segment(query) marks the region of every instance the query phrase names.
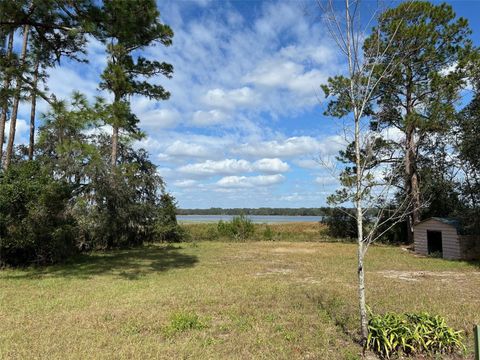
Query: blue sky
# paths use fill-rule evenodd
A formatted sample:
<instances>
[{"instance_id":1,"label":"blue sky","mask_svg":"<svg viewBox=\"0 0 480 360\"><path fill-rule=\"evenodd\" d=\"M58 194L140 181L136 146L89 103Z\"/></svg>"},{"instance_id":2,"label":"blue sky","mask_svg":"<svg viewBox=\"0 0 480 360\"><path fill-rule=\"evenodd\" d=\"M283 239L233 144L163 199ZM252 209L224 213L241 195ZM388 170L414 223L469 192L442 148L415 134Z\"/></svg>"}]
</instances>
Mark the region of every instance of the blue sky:
<instances>
[{"instance_id":1,"label":"blue sky","mask_svg":"<svg viewBox=\"0 0 480 360\"><path fill-rule=\"evenodd\" d=\"M331 167L322 166L322 162L332 164L335 156L345 143L340 121L323 116L324 99L320 86L328 77L345 71L344 61L320 19L320 12L314 1L242 1L179 0L158 2L162 20L174 29L173 45L167 48L158 46L144 50L147 57L171 63L176 68L172 79L154 78L172 93L169 101L157 102L139 98L132 99L132 106L148 136L138 145L146 148L167 184L167 189L175 195L181 208L238 207L317 207L325 205L325 198L339 186ZM97 90L99 75L107 62L102 45L91 39L88 48L89 65L66 61L51 71L48 88L65 99L76 89L91 98L102 93ZM468 18L474 32L473 41L479 45L480 21L480 1L451 1L458 15ZM27 117L30 109L24 105L21 109L16 142L26 142L28 136ZM364 11L377 2L365 1ZM40 104L39 112L47 110L46 104Z\"/></svg>"}]
</instances>

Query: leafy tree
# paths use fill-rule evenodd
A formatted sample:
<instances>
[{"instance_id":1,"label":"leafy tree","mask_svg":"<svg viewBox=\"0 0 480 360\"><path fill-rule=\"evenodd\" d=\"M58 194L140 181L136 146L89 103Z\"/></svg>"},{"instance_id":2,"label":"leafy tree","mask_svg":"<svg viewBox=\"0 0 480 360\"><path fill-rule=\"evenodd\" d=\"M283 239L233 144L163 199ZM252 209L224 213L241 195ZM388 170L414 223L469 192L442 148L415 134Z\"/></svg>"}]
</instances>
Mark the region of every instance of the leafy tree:
<instances>
[{"instance_id":1,"label":"leafy tree","mask_svg":"<svg viewBox=\"0 0 480 360\"><path fill-rule=\"evenodd\" d=\"M455 162L454 150L452 146L452 135L453 125L450 129L437 135L431 135L425 138L423 146L423 150L418 157L418 172L422 181L420 184L420 192L425 202L425 206L421 209L420 214L423 219L435 216L440 217L447 217L452 216L458 209L462 207L460 197L458 179L457 179L459 172Z\"/></svg>"},{"instance_id":2,"label":"leafy tree","mask_svg":"<svg viewBox=\"0 0 480 360\"><path fill-rule=\"evenodd\" d=\"M355 215L354 209L338 208L334 208L323 218L323 223L328 226L328 231L330 236L338 238L347 238L354 239L358 237L358 230Z\"/></svg>"},{"instance_id":3,"label":"leafy tree","mask_svg":"<svg viewBox=\"0 0 480 360\"><path fill-rule=\"evenodd\" d=\"M451 6L446 4L435 5L425 1L409 1L386 11L380 16L379 25L372 30L372 35L366 39L364 46L364 54L380 50L382 54L373 74L372 81L378 82L375 95L377 107L372 106L372 127L380 129L392 127L399 129L404 135L404 139L397 145L403 156L403 161L398 163L404 173L403 188L406 195L410 200L412 213L408 218L409 232L409 241L413 240L413 225L420 220L421 208L421 192L419 160L424 145L429 136L447 132L455 116L455 107L461 89L465 87L467 78L469 61L474 53L469 35L472 33L465 18L457 18ZM388 66L392 71L384 72Z\"/></svg>"},{"instance_id":4,"label":"leafy tree","mask_svg":"<svg viewBox=\"0 0 480 360\"><path fill-rule=\"evenodd\" d=\"M453 130L454 136L453 144L457 154L456 165L461 175L459 178L461 194L460 195L462 206L458 206L456 213L458 217L462 220L463 226L467 233L480 234L480 152L478 144L480 129L480 94L476 85L474 89L475 94L471 101L458 115L456 125Z\"/></svg>"},{"instance_id":5,"label":"leafy tree","mask_svg":"<svg viewBox=\"0 0 480 360\"><path fill-rule=\"evenodd\" d=\"M170 78L174 68L170 64L153 60L149 60L142 56L137 55L136 51L157 43L167 46L171 44L173 35L172 28L159 22L159 12L154 0L126 0L122 1L106 0L103 4L100 30L98 36L107 45L108 63L103 73L100 88L110 91L113 95L114 99L111 105L111 116L108 122L113 128L112 138L111 163L113 167L117 165L120 130L125 130L127 134L138 138L141 134L137 126L139 120L130 110L129 98L133 95L140 95L155 100L167 100L171 94L160 85L153 84L145 80L157 75L163 75Z\"/></svg>"},{"instance_id":6,"label":"leafy tree","mask_svg":"<svg viewBox=\"0 0 480 360\"><path fill-rule=\"evenodd\" d=\"M165 192L163 192L160 197L159 206L159 214L156 222L155 229L155 240L170 242L178 242L184 240L185 236L185 232L179 225L177 221L176 214L176 203L175 198L171 195Z\"/></svg>"},{"instance_id":7,"label":"leafy tree","mask_svg":"<svg viewBox=\"0 0 480 360\"><path fill-rule=\"evenodd\" d=\"M148 154L143 150L135 150L126 144L121 144L119 148L119 158L121 162L114 168L109 167L109 142L107 137L103 135L97 140L101 156L101 161L92 166L89 172L90 183L82 197L86 206L87 221L92 225L90 237L95 247L109 248L123 246L139 245L146 241L153 241L154 231L159 205L159 198L163 188L163 181L156 171L156 167L148 159Z\"/></svg>"},{"instance_id":8,"label":"leafy tree","mask_svg":"<svg viewBox=\"0 0 480 360\"><path fill-rule=\"evenodd\" d=\"M148 160L148 154L142 149L136 150L126 143L119 144L119 165L112 169L110 165L110 146L108 137L99 131L98 127L102 122L102 118L108 116L110 108L99 99L91 106L81 94L74 94L71 104L58 102L46 116L45 125L41 128L38 159L51 168L52 176L63 180L74 188L75 197L72 203L72 212L80 227L81 243L93 247L108 248L141 244L145 241L153 240L158 210L161 205L160 196L164 189L162 180L157 174L155 165Z\"/></svg>"},{"instance_id":9,"label":"leafy tree","mask_svg":"<svg viewBox=\"0 0 480 360\"><path fill-rule=\"evenodd\" d=\"M26 161L19 164L14 164L6 171L0 175L0 265L9 265L44 264L58 261L75 252L74 242L75 221L67 210L72 194L70 186L64 182L53 179L39 162Z\"/></svg>"}]
</instances>

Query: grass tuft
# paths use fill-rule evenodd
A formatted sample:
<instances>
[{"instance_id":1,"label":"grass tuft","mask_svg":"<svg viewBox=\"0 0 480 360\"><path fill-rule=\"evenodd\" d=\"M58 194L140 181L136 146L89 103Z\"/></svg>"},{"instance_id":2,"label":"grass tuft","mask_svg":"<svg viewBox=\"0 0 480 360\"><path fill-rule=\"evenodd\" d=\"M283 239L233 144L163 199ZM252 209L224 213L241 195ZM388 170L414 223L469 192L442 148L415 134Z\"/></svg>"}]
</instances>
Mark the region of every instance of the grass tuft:
<instances>
[{"instance_id":1,"label":"grass tuft","mask_svg":"<svg viewBox=\"0 0 480 360\"><path fill-rule=\"evenodd\" d=\"M206 324L200 320L200 317L196 313L192 312L187 312L184 311L175 313L171 316L170 321L168 325L165 329L165 333L168 337L179 333L191 330L201 330L205 328Z\"/></svg>"}]
</instances>

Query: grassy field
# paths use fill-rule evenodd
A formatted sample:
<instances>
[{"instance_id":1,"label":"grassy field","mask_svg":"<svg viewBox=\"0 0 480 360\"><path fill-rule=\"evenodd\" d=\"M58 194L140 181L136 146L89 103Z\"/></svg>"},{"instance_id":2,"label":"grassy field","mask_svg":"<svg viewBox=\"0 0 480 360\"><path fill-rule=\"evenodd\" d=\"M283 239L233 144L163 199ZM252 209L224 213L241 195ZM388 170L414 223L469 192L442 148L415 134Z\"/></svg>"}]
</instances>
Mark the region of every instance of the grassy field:
<instances>
[{"instance_id":1,"label":"grassy field","mask_svg":"<svg viewBox=\"0 0 480 360\"><path fill-rule=\"evenodd\" d=\"M240 243L211 242L187 243L173 246L153 245L142 248L86 255L69 264L41 269L5 270L0 273L0 358L86 359L91 358L143 359L153 358L168 359L356 359L361 351L355 342L356 330L355 245L342 243L272 242ZM468 344L472 349L471 330L473 323L480 323L480 266L475 264L417 257L398 247L375 246L370 249L367 258L368 301L374 311L427 311L445 316L449 324L467 332Z\"/></svg>"}]
</instances>

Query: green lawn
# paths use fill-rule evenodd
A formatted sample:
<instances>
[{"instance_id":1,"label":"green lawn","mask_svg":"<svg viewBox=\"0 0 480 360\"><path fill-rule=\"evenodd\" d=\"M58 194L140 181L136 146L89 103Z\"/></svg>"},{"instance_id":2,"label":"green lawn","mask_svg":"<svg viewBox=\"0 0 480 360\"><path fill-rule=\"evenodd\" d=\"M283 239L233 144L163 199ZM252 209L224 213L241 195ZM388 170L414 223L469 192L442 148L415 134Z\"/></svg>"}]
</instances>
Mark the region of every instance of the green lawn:
<instances>
[{"instance_id":1,"label":"green lawn","mask_svg":"<svg viewBox=\"0 0 480 360\"><path fill-rule=\"evenodd\" d=\"M339 243L265 242L235 243L201 242L169 246L156 246L84 256L74 263L41 269L5 270L0 272L0 358L88 359L96 358L235 359L355 359L360 351L354 340L356 336L356 245ZM445 316L451 326L467 331L468 345L472 349L471 329L474 323L480 323L480 265L417 257L401 248L377 246L371 248L367 257L368 302L375 311L427 311Z\"/></svg>"}]
</instances>

